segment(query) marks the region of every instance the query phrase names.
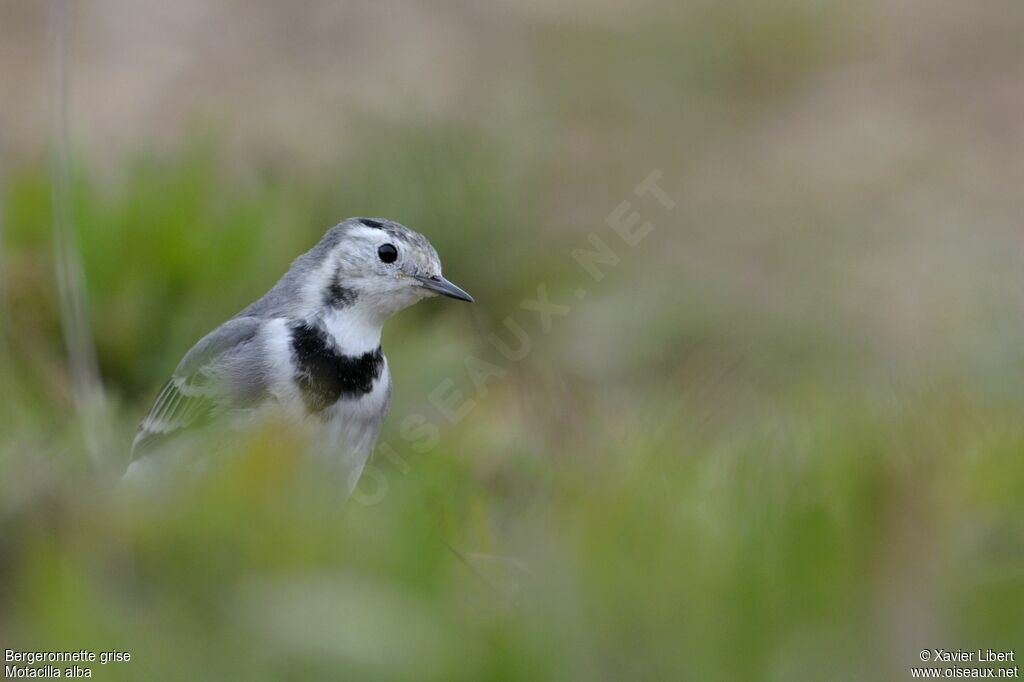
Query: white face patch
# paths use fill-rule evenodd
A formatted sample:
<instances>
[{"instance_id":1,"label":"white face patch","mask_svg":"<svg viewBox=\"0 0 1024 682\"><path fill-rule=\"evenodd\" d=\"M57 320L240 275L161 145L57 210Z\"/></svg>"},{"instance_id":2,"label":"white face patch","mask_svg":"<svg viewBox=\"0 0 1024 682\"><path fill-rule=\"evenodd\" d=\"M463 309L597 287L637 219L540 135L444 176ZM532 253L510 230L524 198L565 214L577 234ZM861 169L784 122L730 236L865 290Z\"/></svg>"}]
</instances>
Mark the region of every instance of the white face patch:
<instances>
[{"instance_id":1,"label":"white face patch","mask_svg":"<svg viewBox=\"0 0 1024 682\"><path fill-rule=\"evenodd\" d=\"M296 312L296 317L330 319L329 332L338 339L343 352L364 351L375 335L365 332L366 327L383 324L388 317L430 295L419 283L417 276L436 277L440 275L440 262L435 250L423 236L397 224L383 222L379 228L352 221L327 256L310 275L302 289L302 306ZM394 259L381 257L380 248L391 244L390 255L398 254ZM356 331L345 329L351 322Z\"/></svg>"},{"instance_id":2,"label":"white face patch","mask_svg":"<svg viewBox=\"0 0 1024 682\"><path fill-rule=\"evenodd\" d=\"M392 244L398 252L397 263L406 274L416 274L428 276L440 276L441 272L440 262L436 253L425 237L408 229L397 226L389 228L372 228L359 224L350 230L348 237L353 244L366 244L370 246L370 257L377 260L379 247L385 244Z\"/></svg>"},{"instance_id":3,"label":"white face patch","mask_svg":"<svg viewBox=\"0 0 1024 682\"><path fill-rule=\"evenodd\" d=\"M380 228L373 228L361 225L357 225L348 231L348 238L374 243L386 241L387 236L387 232Z\"/></svg>"}]
</instances>

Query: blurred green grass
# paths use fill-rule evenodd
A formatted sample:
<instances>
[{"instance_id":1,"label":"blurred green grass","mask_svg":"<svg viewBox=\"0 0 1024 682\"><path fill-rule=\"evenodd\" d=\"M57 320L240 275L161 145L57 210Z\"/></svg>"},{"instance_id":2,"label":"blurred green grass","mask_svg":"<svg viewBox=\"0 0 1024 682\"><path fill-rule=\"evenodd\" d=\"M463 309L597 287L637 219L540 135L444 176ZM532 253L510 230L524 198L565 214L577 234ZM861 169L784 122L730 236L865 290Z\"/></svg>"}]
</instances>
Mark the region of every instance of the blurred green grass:
<instances>
[{"instance_id":1,"label":"blurred green grass","mask_svg":"<svg viewBox=\"0 0 1024 682\"><path fill-rule=\"evenodd\" d=\"M409 464L408 470L377 457L388 488L378 505L338 504L335 493L312 484L286 438L258 433L206 478L172 483L160 494L135 499L89 471L66 388L49 269L47 184L38 168L13 174L6 197L7 261L5 280L11 323L5 330L3 442L0 446L0 599L5 646L129 650L134 662L96 671L102 679L397 679L648 678L751 679L892 678L918 649L943 643L1013 649L1024 633L1024 579L1020 551L1024 520L1021 402L936 376L912 390L898 382L844 381L861 362L834 354L831 379L816 361L794 359L771 326L740 325L770 348L754 355L714 316L692 318L682 340L671 330L629 366L642 371L599 378L559 366L557 346L580 338L534 334L539 348L490 389L469 418L454 426L431 414L443 433L437 448L420 454L397 433L404 415L430 410L425 395L445 376L469 391L460 363L466 353L485 353L484 337L542 280L559 294L579 281L565 271L569 244L545 257L501 246L512 227L518 239L544 240L538 218L508 195L522 184L477 181L468 198L447 183L494 175L500 158L485 138L450 152L467 164L456 180L393 164L374 170L365 187L339 173L347 198L290 178L240 181L219 175L212 144L198 143L178 157L140 159L120 187L101 187L79 172L74 196L101 363L120 440L125 443L152 392L192 340L257 294L338 215L381 212L394 197L373 195L379 176L406 173L398 216L436 238L450 274L480 295L475 310L426 303L398 317L385 336L397 379L396 408L383 439ZM423 157L445 158L436 135L405 131L426 145ZM373 162L352 165L365 175Z\"/></svg>"}]
</instances>

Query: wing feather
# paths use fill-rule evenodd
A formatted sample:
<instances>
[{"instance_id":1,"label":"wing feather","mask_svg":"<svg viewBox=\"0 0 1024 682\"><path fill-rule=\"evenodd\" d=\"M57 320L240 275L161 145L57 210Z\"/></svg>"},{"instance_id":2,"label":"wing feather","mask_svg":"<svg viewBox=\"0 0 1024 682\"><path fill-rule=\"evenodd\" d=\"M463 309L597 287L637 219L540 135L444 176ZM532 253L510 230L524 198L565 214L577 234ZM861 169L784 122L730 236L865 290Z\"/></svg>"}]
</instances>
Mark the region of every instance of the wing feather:
<instances>
[{"instance_id":1,"label":"wing feather","mask_svg":"<svg viewBox=\"0 0 1024 682\"><path fill-rule=\"evenodd\" d=\"M233 405L234 396L219 383L220 369L230 355L237 352L256 337L262 324L261 320L252 316L231 319L204 337L187 352L171 377L161 390L150 412L139 426L132 448L132 459L136 459L157 444L183 431L200 426Z\"/></svg>"}]
</instances>

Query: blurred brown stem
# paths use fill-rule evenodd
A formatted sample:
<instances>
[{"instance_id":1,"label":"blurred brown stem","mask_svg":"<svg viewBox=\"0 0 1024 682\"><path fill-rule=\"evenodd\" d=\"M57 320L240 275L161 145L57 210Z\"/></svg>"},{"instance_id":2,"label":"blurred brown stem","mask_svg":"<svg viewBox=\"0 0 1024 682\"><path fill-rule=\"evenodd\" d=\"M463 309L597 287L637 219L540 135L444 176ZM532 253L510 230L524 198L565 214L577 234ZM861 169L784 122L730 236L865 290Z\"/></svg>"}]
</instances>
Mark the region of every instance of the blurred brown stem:
<instances>
[{"instance_id":1,"label":"blurred brown stem","mask_svg":"<svg viewBox=\"0 0 1024 682\"><path fill-rule=\"evenodd\" d=\"M102 414L103 392L100 381L94 343L86 303L87 299L82 265L75 234L71 201L72 183L69 153L68 126L67 48L71 31L70 9L67 0L50 0L49 32L51 63L51 131L50 148L51 199L55 255L55 265L62 330L66 346L76 408L84 418L85 440L89 454L95 464L98 460L99 443L93 417Z\"/></svg>"}]
</instances>

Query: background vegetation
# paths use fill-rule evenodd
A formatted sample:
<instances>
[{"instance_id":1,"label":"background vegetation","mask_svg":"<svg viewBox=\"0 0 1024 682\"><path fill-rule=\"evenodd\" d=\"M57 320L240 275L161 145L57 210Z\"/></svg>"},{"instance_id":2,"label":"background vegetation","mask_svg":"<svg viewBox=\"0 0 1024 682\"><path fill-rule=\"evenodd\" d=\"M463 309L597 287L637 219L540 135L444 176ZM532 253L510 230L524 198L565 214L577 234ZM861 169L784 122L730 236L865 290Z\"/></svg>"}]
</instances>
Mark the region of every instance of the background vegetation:
<instances>
[{"instance_id":1,"label":"background vegetation","mask_svg":"<svg viewBox=\"0 0 1024 682\"><path fill-rule=\"evenodd\" d=\"M524 679L905 679L925 647L1024 650L1024 310L1022 16L1013 0L984 4L922 0L641 3L321 3L79 2L74 15L69 94L74 163L71 202L106 401L98 422L79 418L65 358L55 281L47 139L45 7L25 0L0 7L2 297L0 314L0 644L14 649L127 649L133 662L94 668L96 680ZM115 488L134 428L184 349L260 294L328 227L349 215L387 216L427 233L443 256L447 275L478 297L475 307L431 301L402 313L384 332L396 384L395 405L361 501L345 503L310 480L285 433L254 433L203 480L182 479L141 498ZM593 232L616 246L621 262L594 284L570 256ZM605 220L624 200L655 228L635 249L621 244ZM487 340L512 315L534 342L524 360L506 363ZM445 379L475 402L467 417L452 425L427 398ZM570 311L547 330L520 304L541 286ZM469 355L500 365L506 374L477 393L464 363ZM439 429L433 448L403 437L402 422L416 415ZM676 205L670 210L632 190L654 170Z\"/></svg>"}]
</instances>

